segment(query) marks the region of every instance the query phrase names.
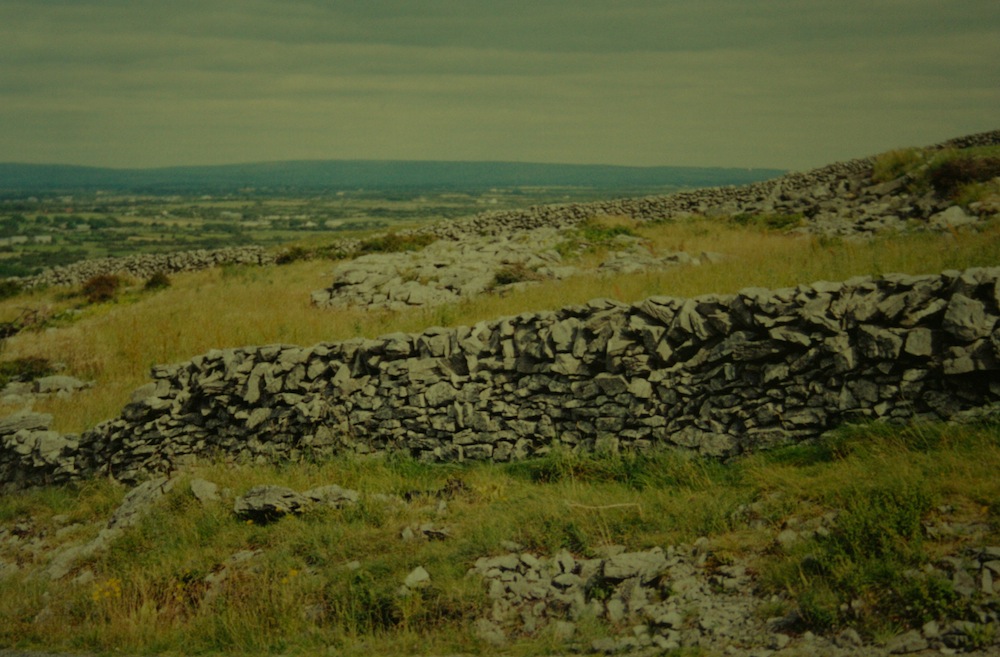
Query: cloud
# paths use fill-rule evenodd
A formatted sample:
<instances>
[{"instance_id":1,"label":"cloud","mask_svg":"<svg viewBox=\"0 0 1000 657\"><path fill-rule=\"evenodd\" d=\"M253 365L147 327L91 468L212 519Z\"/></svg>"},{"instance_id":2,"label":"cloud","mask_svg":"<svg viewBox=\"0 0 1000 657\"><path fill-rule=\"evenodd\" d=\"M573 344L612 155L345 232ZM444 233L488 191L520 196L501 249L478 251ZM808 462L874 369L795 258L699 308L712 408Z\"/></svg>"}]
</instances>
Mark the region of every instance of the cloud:
<instances>
[{"instance_id":1,"label":"cloud","mask_svg":"<svg viewBox=\"0 0 1000 657\"><path fill-rule=\"evenodd\" d=\"M73 1L7 0L0 7L0 159L136 165L334 157L433 159L507 159L645 164L705 164L803 167L899 145L926 143L969 131L996 128L1000 103L1000 12L994 0L965 0L960 11L944 0L814 1L680 0L664 4L640 0L515 0L505 3L470 0L383 1L378 3L297 0Z\"/></svg>"}]
</instances>

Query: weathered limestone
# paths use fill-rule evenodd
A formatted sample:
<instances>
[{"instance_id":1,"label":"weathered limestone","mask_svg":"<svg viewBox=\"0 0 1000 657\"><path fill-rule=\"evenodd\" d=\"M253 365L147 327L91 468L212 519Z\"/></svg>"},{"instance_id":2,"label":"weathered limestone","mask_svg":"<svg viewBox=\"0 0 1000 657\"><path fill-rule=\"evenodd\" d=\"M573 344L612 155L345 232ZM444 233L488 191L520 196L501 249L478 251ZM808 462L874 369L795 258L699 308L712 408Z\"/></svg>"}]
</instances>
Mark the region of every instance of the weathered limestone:
<instances>
[{"instance_id":1,"label":"weathered limestone","mask_svg":"<svg viewBox=\"0 0 1000 657\"><path fill-rule=\"evenodd\" d=\"M932 192L917 195L909 191L906 177L882 183L872 182L873 157L836 163L806 172L796 172L771 180L740 186L699 189L663 196L532 207L526 209L486 212L467 219L428 226L415 231L453 240L470 235L505 235L541 227L569 227L596 216L627 216L639 221L650 221L690 216L779 215L801 215L805 222L800 231L829 236L864 237L886 230L906 230L911 224L939 229L948 229L978 221L977 211L970 215L947 200L939 198ZM999 130L954 139L928 148L966 148L1000 144ZM996 208L979 207L978 213L995 215Z\"/></svg>"},{"instance_id":2,"label":"weathered limestone","mask_svg":"<svg viewBox=\"0 0 1000 657\"><path fill-rule=\"evenodd\" d=\"M78 440L76 435L63 435L49 429L52 419L52 415L29 412L22 412L0 419L0 486L7 488L16 488L53 483L64 483L79 476L75 463L78 450Z\"/></svg>"},{"instance_id":3,"label":"weathered limestone","mask_svg":"<svg viewBox=\"0 0 1000 657\"><path fill-rule=\"evenodd\" d=\"M198 250L165 254L140 254L122 257L88 260L49 269L35 276L19 279L25 288L59 285L79 285L97 275L114 274L126 274L140 280L147 279L157 273L171 274L186 271L196 271L226 264L264 265L274 263L274 256L258 246L243 246L211 250Z\"/></svg>"},{"instance_id":4,"label":"weathered limestone","mask_svg":"<svg viewBox=\"0 0 1000 657\"><path fill-rule=\"evenodd\" d=\"M1000 337L1000 267L924 276L861 277L842 283L825 282L772 291L758 289L687 299L653 297L632 305L607 300L465 326L303 347L284 345L213 351L181 364L153 368L153 382L140 389L120 416L76 438L46 433L38 420L0 430L0 470L7 485L58 482L102 472L132 482L210 454L256 462L402 451L424 461L511 460L542 454L557 447L573 450L642 450L672 445L720 458L810 438L844 422L863 420L951 419L976 409L989 413L1000 401Z\"/></svg>"},{"instance_id":5,"label":"weathered limestone","mask_svg":"<svg viewBox=\"0 0 1000 657\"><path fill-rule=\"evenodd\" d=\"M576 267L564 265L556 247L568 237L554 228L546 227L521 231L509 236L489 236L467 235L455 240L440 240L417 252L367 254L341 264L334 268L332 285L326 289L312 292L312 302L318 306L336 306L353 304L369 308L386 308L394 310L451 303L496 289L500 291L536 280L562 279L580 273ZM722 257L717 254L703 254L701 258L683 252L654 256L638 237L623 236L597 271L604 274L632 273L649 269L661 269L681 265L699 265L703 259L712 260Z\"/></svg>"}]
</instances>

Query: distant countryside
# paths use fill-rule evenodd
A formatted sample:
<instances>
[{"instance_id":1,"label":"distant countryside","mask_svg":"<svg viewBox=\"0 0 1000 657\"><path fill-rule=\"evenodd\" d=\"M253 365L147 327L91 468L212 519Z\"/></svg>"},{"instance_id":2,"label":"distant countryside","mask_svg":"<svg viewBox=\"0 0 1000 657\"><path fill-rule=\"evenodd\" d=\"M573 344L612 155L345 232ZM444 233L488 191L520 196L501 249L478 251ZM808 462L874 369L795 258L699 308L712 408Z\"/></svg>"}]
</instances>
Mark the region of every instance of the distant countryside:
<instances>
[{"instance_id":1,"label":"distant countryside","mask_svg":"<svg viewBox=\"0 0 1000 657\"><path fill-rule=\"evenodd\" d=\"M139 170L121 170L0 164L0 277L32 276L47 268L94 258L254 244L268 246L344 236L354 232L411 226L420 223L533 205L664 194L691 187L745 183L777 176L781 171L765 169L710 169L675 167L652 168L474 163L365 162L361 163L319 162ZM534 175L539 184L519 184Z\"/></svg>"}]
</instances>

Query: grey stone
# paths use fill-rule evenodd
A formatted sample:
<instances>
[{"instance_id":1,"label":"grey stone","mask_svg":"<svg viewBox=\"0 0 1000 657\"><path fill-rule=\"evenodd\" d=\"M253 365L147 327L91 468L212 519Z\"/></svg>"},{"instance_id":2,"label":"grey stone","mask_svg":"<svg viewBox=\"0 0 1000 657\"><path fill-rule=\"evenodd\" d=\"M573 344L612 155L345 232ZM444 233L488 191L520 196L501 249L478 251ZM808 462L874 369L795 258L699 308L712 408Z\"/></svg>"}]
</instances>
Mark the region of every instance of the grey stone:
<instances>
[{"instance_id":1,"label":"grey stone","mask_svg":"<svg viewBox=\"0 0 1000 657\"><path fill-rule=\"evenodd\" d=\"M408 574L404 580L404 586L410 589L426 588L431 582L431 577L427 570L421 566L417 566Z\"/></svg>"},{"instance_id":2,"label":"grey stone","mask_svg":"<svg viewBox=\"0 0 1000 657\"><path fill-rule=\"evenodd\" d=\"M918 630L911 630L902 634L895 636L886 643L886 648L890 654L905 654L917 652L927 649L929 645L928 641L924 638Z\"/></svg>"},{"instance_id":3,"label":"grey stone","mask_svg":"<svg viewBox=\"0 0 1000 657\"><path fill-rule=\"evenodd\" d=\"M301 492L301 496L320 504L336 508L357 503L360 497L358 492L335 485L324 485Z\"/></svg>"},{"instance_id":4,"label":"grey stone","mask_svg":"<svg viewBox=\"0 0 1000 657\"><path fill-rule=\"evenodd\" d=\"M108 529L122 529L133 526L147 513L154 504L173 488L175 481L166 477L158 477L144 482L130 490L125 496L121 504L107 524Z\"/></svg>"},{"instance_id":5,"label":"grey stone","mask_svg":"<svg viewBox=\"0 0 1000 657\"><path fill-rule=\"evenodd\" d=\"M977 218L969 215L959 206L955 205L950 207L943 211L938 213L931 217L930 222L931 225L938 228L954 228L972 224L977 222Z\"/></svg>"},{"instance_id":6,"label":"grey stone","mask_svg":"<svg viewBox=\"0 0 1000 657\"><path fill-rule=\"evenodd\" d=\"M996 323L996 318L987 314L983 303L970 298L957 292L950 298L942 322L943 329L963 341L970 342L985 337L991 333Z\"/></svg>"},{"instance_id":7,"label":"grey stone","mask_svg":"<svg viewBox=\"0 0 1000 657\"><path fill-rule=\"evenodd\" d=\"M507 644L508 640L502 629L495 623L487 619L476 619L473 625L475 636L489 645L496 647L501 647Z\"/></svg>"},{"instance_id":8,"label":"grey stone","mask_svg":"<svg viewBox=\"0 0 1000 657\"><path fill-rule=\"evenodd\" d=\"M214 502L220 501L220 496L218 486L214 483L201 478L193 478L190 483L190 489L192 493L199 502L204 505Z\"/></svg>"},{"instance_id":9,"label":"grey stone","mask_svg":"<svg viewBox=\"0 0 1000 657\"><path fill-rule=\"evenodd\" d=\"M234 513L240 518L258 523L268 523L290 514L301 513L313 502L308 498L287 487L271 485L257 485L248 490L246 494L236 499L234 506Z\"/></svg>"},{"instance_id":10,"label":"grey stone","mask_svg":"<svg viewBox=\"0 0 1000 657\"><path fill-rule=\"evenodd\" d=\"M610 579L617 579L622 580L634 577L640 578L643 582L647 582L659 576L666 567L666 559L662 550L658 548L646 552L636 553L624 553L610 557L604 562L603 571L603 576Z\"/></svg>"},{"instance_id":11,"label":"grey stone","mask_svg":"<svg viewBox=\"0 0 1000 657\"><path fill-rule=\"evenodd\" d=\"M35 393L46 394L69 393L75 392L87 388L92 387L93 383L87 383L73 377L61 375L53 375L39 378L35 380L33 385Z\"/></svg>"}]
</instances>

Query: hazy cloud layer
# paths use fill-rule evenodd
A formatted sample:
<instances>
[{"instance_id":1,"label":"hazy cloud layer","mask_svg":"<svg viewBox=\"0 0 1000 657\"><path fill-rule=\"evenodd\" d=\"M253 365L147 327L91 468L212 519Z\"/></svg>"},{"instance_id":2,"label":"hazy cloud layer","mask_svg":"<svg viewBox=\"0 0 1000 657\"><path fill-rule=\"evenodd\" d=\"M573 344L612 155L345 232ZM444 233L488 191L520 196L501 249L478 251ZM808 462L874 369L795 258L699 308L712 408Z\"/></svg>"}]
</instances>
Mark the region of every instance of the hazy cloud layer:
<instances>
[{"instance_id":1,"label":"hazy cloud layer","mask_svg":"<svg viewBox=\"0 0 1000 657\"><path fill-rule=\"evenodd\" d=\"M0 161L53 162L130 166L321 158L478 159L600 163L808 167L893 147L920 144L1000 126L1000 4L993 0L771 0L765 4L735 0L541 0L523 1L449 0L357 2L252 0L102 1L4 0L0 5Z\"/></svg>"}]
</instances>

